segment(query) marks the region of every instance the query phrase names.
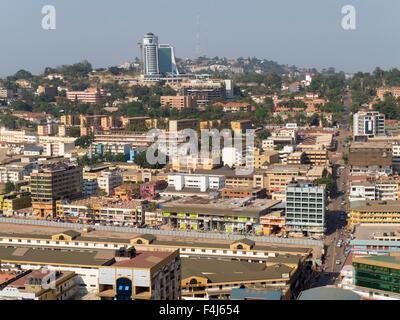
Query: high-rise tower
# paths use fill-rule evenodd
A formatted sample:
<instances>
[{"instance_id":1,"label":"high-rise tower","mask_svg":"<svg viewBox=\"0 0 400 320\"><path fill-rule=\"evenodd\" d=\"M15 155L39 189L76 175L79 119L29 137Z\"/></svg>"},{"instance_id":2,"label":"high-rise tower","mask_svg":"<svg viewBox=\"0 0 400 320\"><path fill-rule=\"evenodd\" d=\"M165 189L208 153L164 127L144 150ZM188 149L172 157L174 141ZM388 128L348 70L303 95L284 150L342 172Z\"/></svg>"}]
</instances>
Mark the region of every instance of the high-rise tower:
<instances>
[{"instance_id":1,"label":"high-rise tower","mask_svg":"<svg viewBox=\"0 0 400 320\"><path fill-rule=\"evenodd\" d=\"M144 36L143 43L143 63L144 69L143 71L145 76L151 76L152 79L154 76L169 75L179 75L175 59L174 47L168 44L158 44L158 37L151 33L149 33Z\"/></svg>"},{"instance_id":2,"label":"high-rise tower","mask_svg":"<svg viewBox=\"0 0 400 320\"><path fill-rule=\"evenodd\" d=\"M158 58L158 38L152 33L148 33L144 36L143 43L143 55L144 73L147 75L158 75L159 73Z\"/></svg>"}]
</instances>

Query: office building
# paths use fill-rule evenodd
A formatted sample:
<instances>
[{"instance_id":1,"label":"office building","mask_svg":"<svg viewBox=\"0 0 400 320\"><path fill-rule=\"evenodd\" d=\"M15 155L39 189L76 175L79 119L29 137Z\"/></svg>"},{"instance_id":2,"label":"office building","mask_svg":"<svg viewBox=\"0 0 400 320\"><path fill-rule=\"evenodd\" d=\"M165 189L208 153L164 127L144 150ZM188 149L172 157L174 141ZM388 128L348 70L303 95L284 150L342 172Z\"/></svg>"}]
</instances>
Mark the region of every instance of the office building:
<instances>
[{"instance_id":1,"label":"office building","mask_svg":"<svg viewBox=\"0 0 400 320\"><path fill-rule=\"evenodd\" d=\"M107 195L113 195L114 193L114 189L119 186L123 184L123 180L121 172L116 170L112 170L114 171L110 171L104 172L99 176L97 180L99 188L105 191Z\"/></svg>"},{"instance_id":2,"label":"office building","mask_svg":"<svg viewBox=\"0 0 400 320\"><path fill-rule=\"evenodd\" d=\"M353 115L353 135L355 140L357 140L357 137L362 136L372 137L385 135L385 115L381 114L376 111L359 111Z\"/></svg>"},{"instance_id":3,"label":"office building","mask_svg":"<svg viewBox=\"0 0 400 320\"><path fill-rule=\"evenodd\" d=\"M196 99L192 96L161 96L160 99L161 105L162 107L169 106L170 110L175 108L179 110L187 108L193 108L197 107Z\"/></svg>"},{"instance_id":4,"label":"office building","mask_svg":"<svg viewBox=\"0 0 400 320\"><path fill-rule=\"evenodd\" d=\"M34 169L30 175L30 181L33 207L36 214L40 215L40 217L55 216L56 212L56 201L63 199L73 199L82 196L82 168L71 166L61 162L57 163L43 165L38 169Z\"/></svg>"},{"instance_id":5,"label":"office building","mask_svg":"<svg viewBox=\"0 0 400 320\"><path fill-rule=\"evenodd\" d=\"M293 185L289 185L286 189L286 231L290 233L302 233L308 235L323 235L326 230L326 185L321 185L295 184Z\"/></svg>"},{"instance_id":6,"label":"office building","mask_svg":"<svg viewBox=\"0 0 400 320\"><path fill-rule=\"evenodd\" d=\"M143 43L143 56L144 76L179 75L179 72L176 65L174 49L171 45L167 44L158 44L158 37L152 33L148 33L144 36Z\"/></svg>"}]
</instances>

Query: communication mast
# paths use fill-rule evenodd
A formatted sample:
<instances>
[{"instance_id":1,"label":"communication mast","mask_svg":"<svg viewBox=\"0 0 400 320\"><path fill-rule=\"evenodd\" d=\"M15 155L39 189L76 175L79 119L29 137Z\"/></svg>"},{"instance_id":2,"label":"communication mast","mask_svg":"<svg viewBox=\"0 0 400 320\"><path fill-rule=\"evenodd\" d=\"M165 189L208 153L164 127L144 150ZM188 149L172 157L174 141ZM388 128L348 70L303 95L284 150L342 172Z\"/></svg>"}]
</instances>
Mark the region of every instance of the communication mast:
<instances>
[{"instance_id":1,"label":"communication mast","mask_svg":"<svg viewBox=\"0 0 400 320\"><path fill-rule=\"evenodd\" d=\"M197 25L196 42L196 55L198 59L201 55L201 50L200 33L200 15L198 12L196 21Z\"/></svg>"}]
</instances>

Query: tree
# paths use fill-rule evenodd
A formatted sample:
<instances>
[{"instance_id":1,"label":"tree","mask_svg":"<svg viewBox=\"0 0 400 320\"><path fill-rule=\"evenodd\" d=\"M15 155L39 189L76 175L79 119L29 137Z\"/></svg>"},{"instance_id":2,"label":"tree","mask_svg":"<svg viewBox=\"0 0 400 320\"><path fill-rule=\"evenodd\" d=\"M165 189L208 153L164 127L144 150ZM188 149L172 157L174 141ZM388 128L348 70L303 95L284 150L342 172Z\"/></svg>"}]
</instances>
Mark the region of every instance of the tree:
<instances>
[{"instance_id":1,"label":"tree","mask_svg":"<svg viewBox=\"0 0 400 320\"><path fill-rule=\"evenodd\" d=\"M322 184L326 185L326 190L329 195L335 188L335 180L331 177L322 177L324 178L319 178L314 181L318 184Z\"/></svg>"},{"instance_id":2,"label":"tree","mask_svg":"<svg viewBox=\"0 0 400 320\"><path fill-rule=\"evenodd\" d=\"M11 182L7 182L5 186L5 193L7 194L11 192L16 190L16 189L15 185Z\"/></svg>"},{"instance_id":3,"label":"tree","mask_svg":"<svg viewBox=\"0 0 400 320\"><path fill-rule=\"evenodd\" d=\"M342 158L344 161L347 166L348 160L348 154L343 154Z\"/></svg>"},{"instance_id":4,"label":"tree","mask_svg":"<svg viewBox=\"0 0 400 320\"><path fill-rule=\"evenodd\" d=\"M107 192L106 192L102 189L98 187L97 186L96 192L96 196L99 197L103 197L107 196Z\"/></svg>"},{"instance_id":5,"label":"tree","mask_svg":"<svg viewBox=\"0 0 400 320\"><path fill-rule=\"evenodd\" d=\"M75 145L80 147L84 149L89 147L92 143L94 139L94 136L92 135L88 135L80 137L75 140Z\"/></svg>"},{"instance_id":6,"label":"tree","mask_svg":"<svg viewBox=\"0 0 400 320\"><path fill-rule=\"evenodd\" d=\"M114 161L119 162L126 162L126 158L124 154L122 153L118 153L116 156L116 160Z\"/></svg>"},{"instance_id":7,"label":"tree","mask_svg":"<svg viewBox=\"0 0 400 320\"><path fill-rule=\"evenodd\" d=\"M73 127L69 130L68 135L69 137L73 137L77 138L80 137L80 128L78 127Z\"/></svg>"},{"instance_id":8,"label":"tree","mask_svg":"<svg viewBox=\"0 0 400 320\"><path fill-rule=\"evenodd\" d=\"M262 131L259 135L260 139L263 140L267 139L271 134L270 134L269 130L266 129Z\"/></svg>"}]
</instances>

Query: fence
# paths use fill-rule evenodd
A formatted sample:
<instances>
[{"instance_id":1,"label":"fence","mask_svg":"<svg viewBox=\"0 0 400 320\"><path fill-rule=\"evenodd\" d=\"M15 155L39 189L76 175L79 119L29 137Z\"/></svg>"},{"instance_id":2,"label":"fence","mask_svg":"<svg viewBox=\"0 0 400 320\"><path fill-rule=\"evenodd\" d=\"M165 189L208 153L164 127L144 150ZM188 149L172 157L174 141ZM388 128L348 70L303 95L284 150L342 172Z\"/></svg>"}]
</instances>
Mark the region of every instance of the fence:
<instances>
[{"instance_id":1,"label":"fence","mask_svg":"<svg viewBox=\"0 0 400 320\"><path fill-rule=\"evenodd\" d=\"M93 227L97 230L103 231L122 232L131 233L148 234L168 236L171 236L201 238L213 239L230 240L234 241L239 240L245 237L254 241L261 242L281 244L287 244L324 247L322 241L308 239L288 238L283 238L264 236L248 236L224 233L204 232L176 231L162 230L143 228L128 227L108 226L102 226L102 225ZM9 218L0 218L0 222L19 224L36 225L56 227L61 227L67 229L83 229L86 225L75 223L66 223L50 221Z\"/></svg>"}]
</instances>

